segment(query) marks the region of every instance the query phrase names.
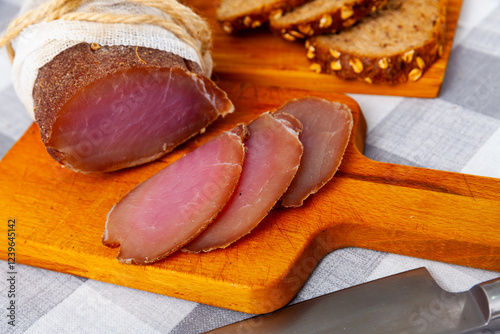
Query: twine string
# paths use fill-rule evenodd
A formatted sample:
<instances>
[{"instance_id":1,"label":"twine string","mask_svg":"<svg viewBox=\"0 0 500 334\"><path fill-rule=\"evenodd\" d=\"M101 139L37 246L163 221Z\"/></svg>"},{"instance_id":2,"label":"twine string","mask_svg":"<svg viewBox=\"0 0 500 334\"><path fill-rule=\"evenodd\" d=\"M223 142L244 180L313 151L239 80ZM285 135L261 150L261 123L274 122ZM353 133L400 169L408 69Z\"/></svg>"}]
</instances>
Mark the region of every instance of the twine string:
<instances>
[{"instance_id":1,"label":"twine string","mask_svg":"<svg viewBox=\"0 0 500 334\"><path fill-rule=\"evenodd\" d=\"M206 53L209 52L212 44L211 33L208 23L202 18L187 7L174 0L123 0L133 3L137 3L155 8L169 15L172 21L153 15L130 15L103 13L73 12L84 0L51 0L13 20L8 27L6 33L0 40L0 47L6 46L11 63L16 55L11 43L26 27L39 23L57 20L80 21L102 23L153 24L165 29L174 34L177 38L191 47L198 53L203 68L206 68L205 57Z\"/></svg>"}]
</instances>

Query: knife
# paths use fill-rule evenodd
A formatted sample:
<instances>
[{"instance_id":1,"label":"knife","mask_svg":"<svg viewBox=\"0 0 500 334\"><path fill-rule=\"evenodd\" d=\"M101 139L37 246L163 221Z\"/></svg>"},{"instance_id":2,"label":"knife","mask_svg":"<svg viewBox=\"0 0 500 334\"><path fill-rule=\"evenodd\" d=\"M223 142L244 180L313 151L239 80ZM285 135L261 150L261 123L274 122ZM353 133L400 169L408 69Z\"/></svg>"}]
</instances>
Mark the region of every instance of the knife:
<instances>
[{"instance_id":1,"label":"knife","mask_svg":"<svg viewBox=\"0 0 500 334\"><path fill-rule=\"evenodd\" d=\"M464 333L479 329L500 318L500 278L478 284L467 291L459 293L450 293L439 287L426 268L418 268L308 300L280 309L274 312L258 316L207 332L212 334L289 333L347 333L404 334L423 333L427 334Z\"/></svg>"}]
</instances>

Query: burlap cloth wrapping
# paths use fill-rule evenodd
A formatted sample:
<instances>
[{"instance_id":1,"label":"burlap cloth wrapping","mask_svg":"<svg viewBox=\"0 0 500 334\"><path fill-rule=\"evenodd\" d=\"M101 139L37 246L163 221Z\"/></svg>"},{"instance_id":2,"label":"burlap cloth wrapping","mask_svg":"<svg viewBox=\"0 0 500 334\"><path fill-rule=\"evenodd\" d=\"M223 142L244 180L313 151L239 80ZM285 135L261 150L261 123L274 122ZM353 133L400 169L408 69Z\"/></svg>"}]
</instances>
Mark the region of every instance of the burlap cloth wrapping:
<instances>
[{"instance_id":1,"label":"burlap cloth wrapping","mask_svg":"<svg viewBox=\"0 0 500 334\"><path fill-rule=\"evenodd\" d=\"M0 46L11 43L10 54L13 59L12 78L16 93L34 119L32 91L40 68L49 62L58 54L66 49L83 42L110 46L119 45L147 47L169 52L197 63L202 69L206 76L210 77L213 65L210 53L211 43L210 31L207 23L190 9L173 0L83 0L78 1L70 0L26 0L23 4L19 17L11 23L6 34L0 42Z\"/></svg>"}]
</instances>

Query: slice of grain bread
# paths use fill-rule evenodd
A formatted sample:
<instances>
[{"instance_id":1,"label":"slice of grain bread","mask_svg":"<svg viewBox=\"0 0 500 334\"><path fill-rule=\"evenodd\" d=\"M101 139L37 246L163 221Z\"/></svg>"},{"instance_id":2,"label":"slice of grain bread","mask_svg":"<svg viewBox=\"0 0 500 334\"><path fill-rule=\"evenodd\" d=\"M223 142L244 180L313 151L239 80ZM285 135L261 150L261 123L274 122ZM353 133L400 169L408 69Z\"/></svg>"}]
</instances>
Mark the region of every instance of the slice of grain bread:
<instances>
[{"instance_id":1,"label":"slice of grain bread","mask_svg":"<svg viewBox=\"0 0 500 334\"><path fill-rule=\"evenodd\" d=\"M303 39L310 36L328 33L335 33L346 28L351 26L359 20L370 13L378 10L386 5L387 0L313 0L313 1L300 5L281 16L276 15L270 18L270 25L271 29L282 35L286 40L293 41L297 39Z\"/></svg>"},{"instance_id":2,"label":"slice of grain bread","mask_svg":"<svg viewBox=\"0 0 500 334\"><path fill-rule=\"evenodd\" d=\"M446 0L389 0L386 9L377 12L363 19L356 25L337 34L333 34L313 37L306 42L307 57L313 61L311 69L318 72L333 73L344 79L360 79L369 83L382 82L392 84L418 80L426 69L438 58L442 55L445 38Z\"/></svg>"},{"instance_id":3,"label":"slice of grain bread","mask_svg":"<svg viewBox=\"0 0 500 334\"><path fill-rule=\"evenodd\" d=\"M222 0L217 10L217 19L220 21L225 32L232 33L243 29L256 28L269 21L270 16L280 16L285 12L287 12L293 8L310 0Z\"/></svg>"}]
</instances>

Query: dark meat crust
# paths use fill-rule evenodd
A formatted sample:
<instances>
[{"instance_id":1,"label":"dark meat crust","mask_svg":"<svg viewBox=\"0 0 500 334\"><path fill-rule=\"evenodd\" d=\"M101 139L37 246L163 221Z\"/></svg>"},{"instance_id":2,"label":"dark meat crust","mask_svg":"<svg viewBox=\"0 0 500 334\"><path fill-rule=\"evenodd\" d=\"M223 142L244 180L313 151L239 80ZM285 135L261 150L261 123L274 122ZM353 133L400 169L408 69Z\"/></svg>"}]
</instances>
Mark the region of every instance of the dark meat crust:
<instances>
[{"instance_id":1,"label":"dark meat crust","mask_svg":"<svg viewBox=\"0 0 500 334\"><path fill-rule=\"evenodd\" d=\"M40 69L34 85L33 92L35 121L39 125L42 140L46 146L52 133L52 127L58 115L59 110L76 94L83 88L89 84L108 75L131 68L177 68L203 76L201 69L198 64L168 52L150 48L127 46L100 46L95 44L81 43L63 51ZM60 161L63 157L59 152L51 148L46 149L55 160Z\"/></svg>"}]
</instances>

